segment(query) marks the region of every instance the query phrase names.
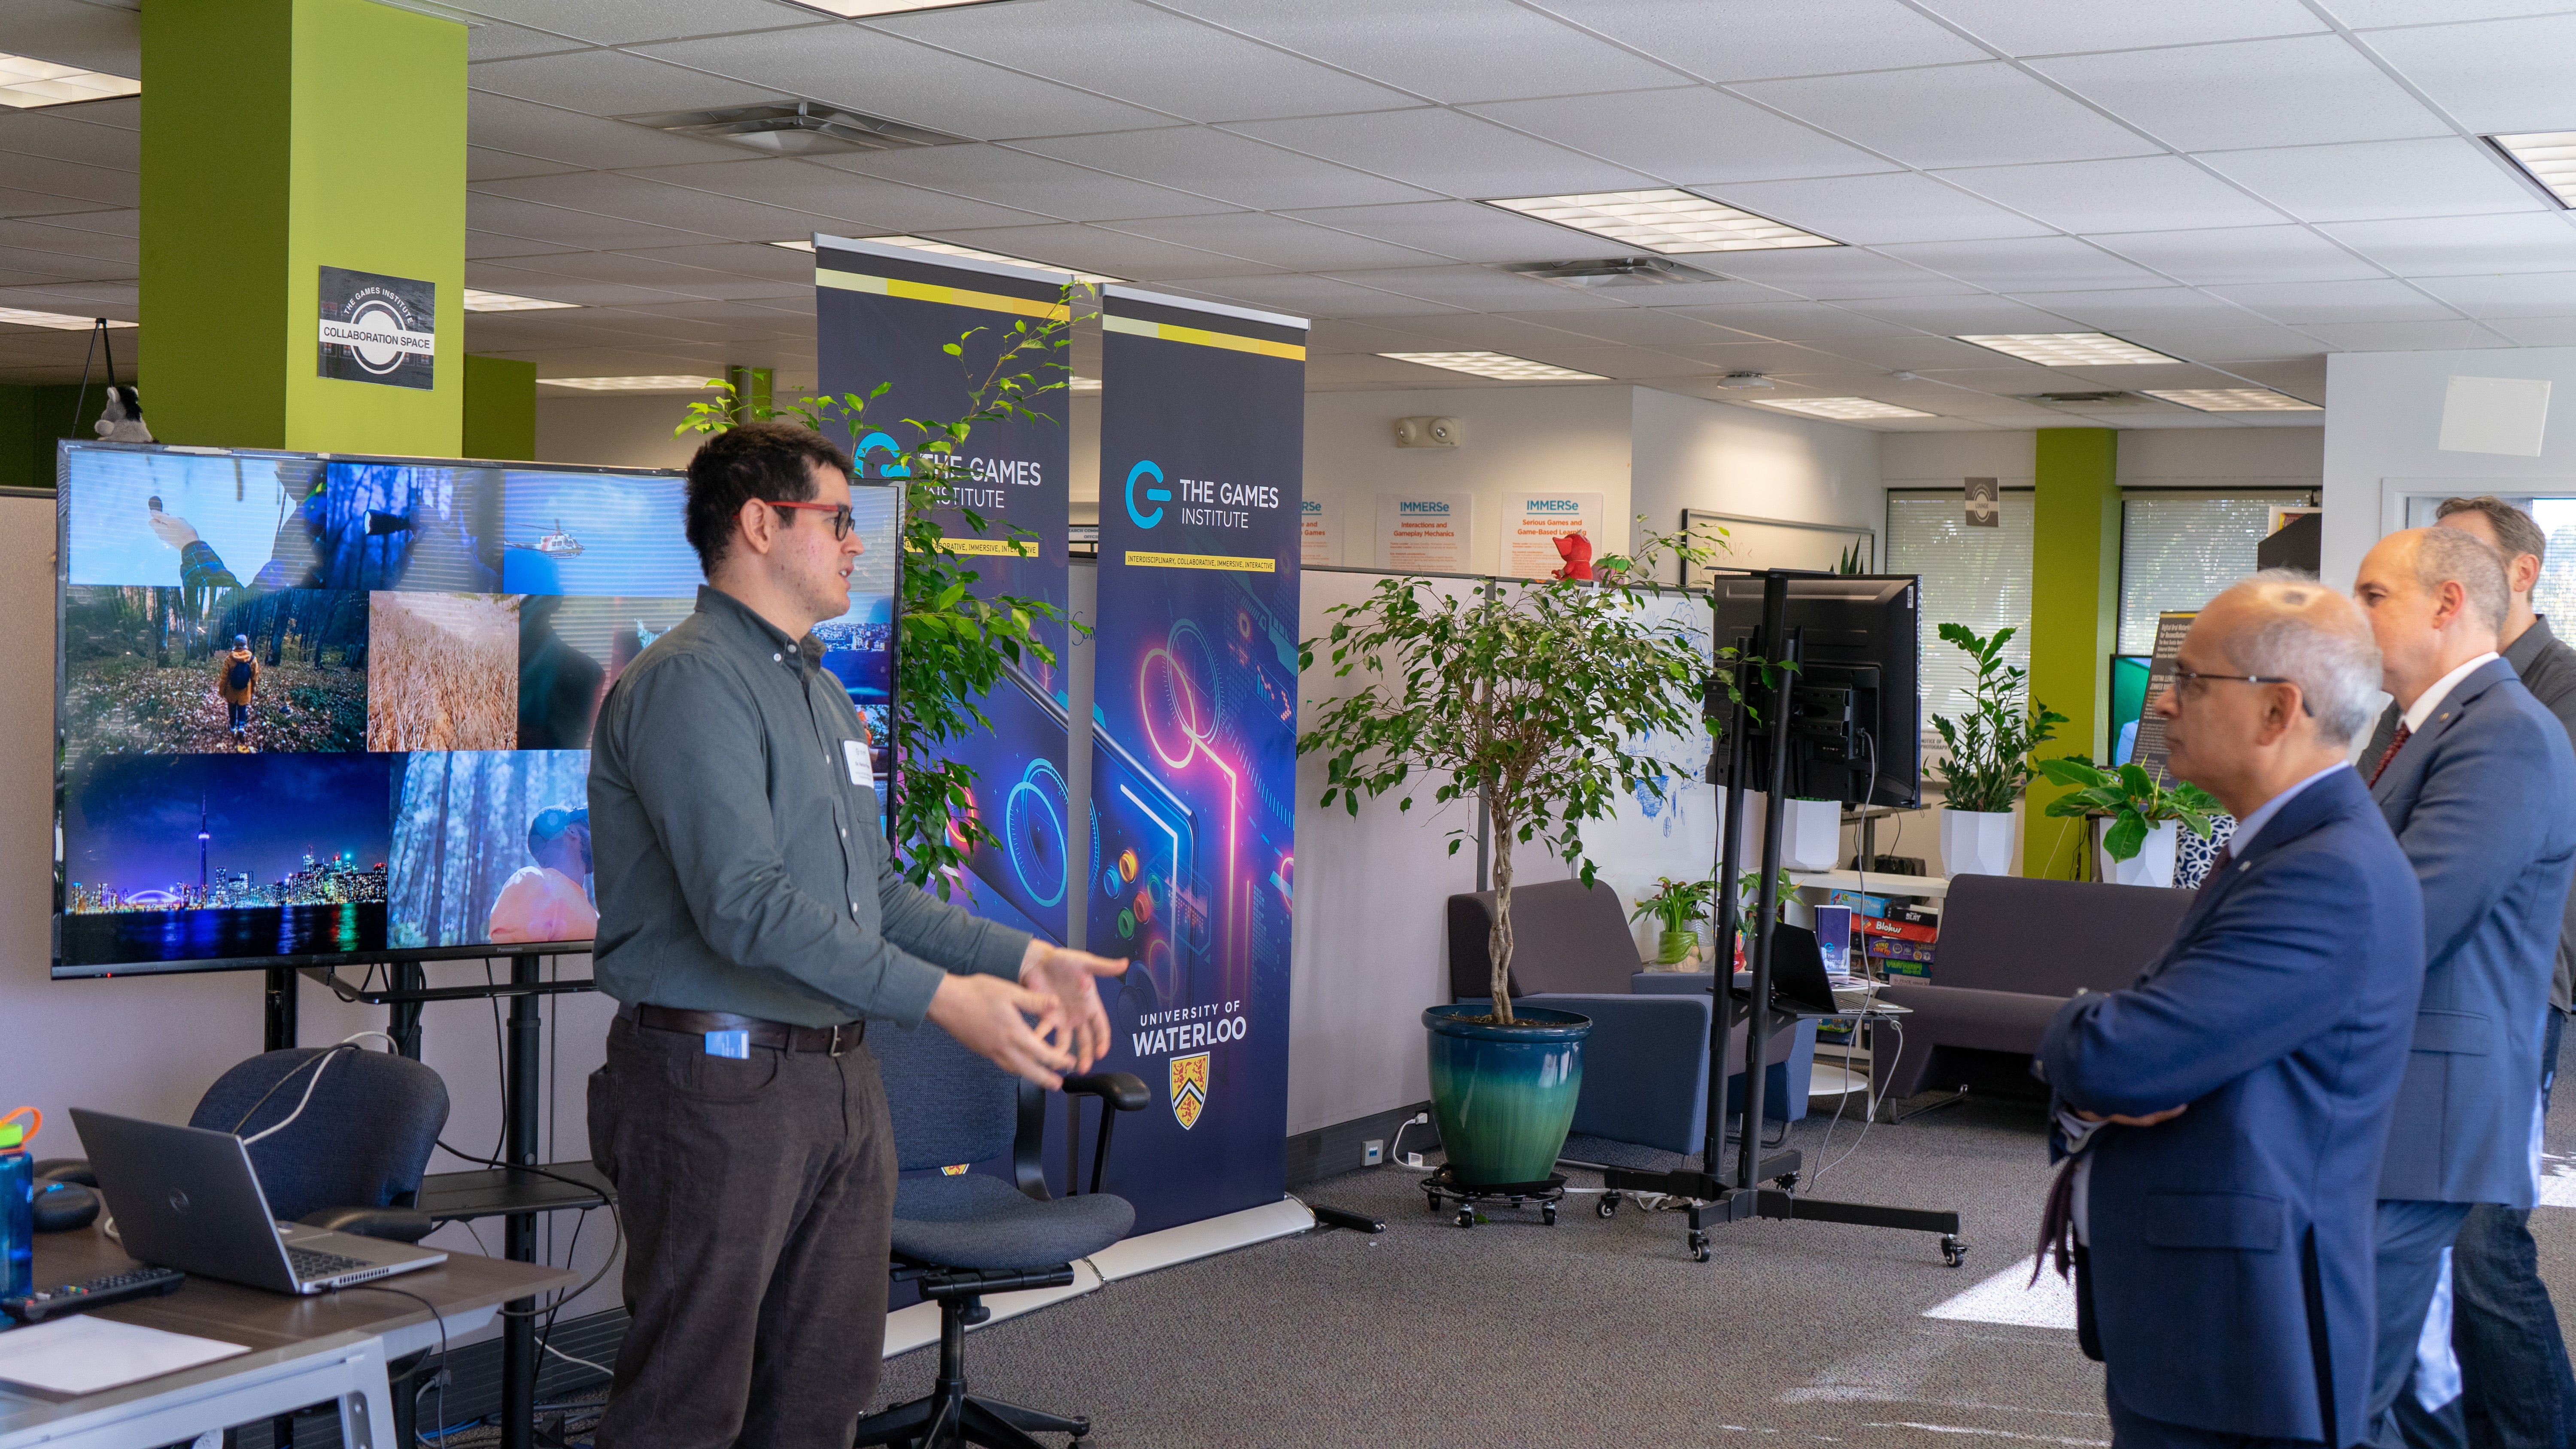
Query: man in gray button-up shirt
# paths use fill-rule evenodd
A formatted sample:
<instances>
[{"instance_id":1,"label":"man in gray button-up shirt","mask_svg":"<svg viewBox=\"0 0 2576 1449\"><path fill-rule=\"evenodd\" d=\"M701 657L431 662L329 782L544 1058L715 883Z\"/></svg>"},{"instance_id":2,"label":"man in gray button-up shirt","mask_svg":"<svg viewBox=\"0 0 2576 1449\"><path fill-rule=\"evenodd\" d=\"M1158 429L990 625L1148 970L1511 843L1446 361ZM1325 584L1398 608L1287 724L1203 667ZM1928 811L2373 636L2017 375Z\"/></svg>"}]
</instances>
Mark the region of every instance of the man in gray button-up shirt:
<instances>
[{"instance_id":1,"label":"man in gray button-up shirt","mask_svg":"<svg viewBox=\"0 0 2576 1449\"><path fill-rule=\"evenodd\" d=\"M715 436L689 467L688 532L709 577L693 615L645 650L611 688L595 728L589 800L599 906L595 980L622 1004L589 1100L592 1151L617 1185L626 1240L624 1290L631 1319L596 1442L604 1449L736 1443L842 1449L870 1400L881 1354L895 1160L882 1085L860 1036L870 1020L912 1028L927 1019L1002 1067L1052 1088L1106 1051L1109 1027L1094 981L1126 964L1050 945L932 898L900 877L881 829L866 732L810 628L849 609L848 574L863 545L850 529L848 459L810 429L757 422Z\"/></svg>"}]
</instances>

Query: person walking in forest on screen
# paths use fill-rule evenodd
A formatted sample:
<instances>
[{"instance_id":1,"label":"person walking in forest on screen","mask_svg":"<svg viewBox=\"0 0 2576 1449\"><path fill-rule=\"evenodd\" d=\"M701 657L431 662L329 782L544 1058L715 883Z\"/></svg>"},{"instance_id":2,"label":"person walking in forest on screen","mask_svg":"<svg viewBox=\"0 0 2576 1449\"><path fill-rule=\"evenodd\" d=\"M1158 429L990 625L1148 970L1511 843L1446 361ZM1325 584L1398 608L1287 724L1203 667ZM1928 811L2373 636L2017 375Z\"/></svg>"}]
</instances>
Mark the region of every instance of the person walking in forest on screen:
<instances>
[{"instance_id":1,"label":"person walking in forest on screen","mask_svg":"<svg viewBox=\"0 0 2576 1449\"><path fill-rule=\"evenodd\" d=\"M539 811L529 826L527 844L535 865L520 868L505 884L495 902L488 921L488 938L496 942L588 941L594 937L599 917L589 892L592 864L588 809L553 806Z\"/></svg>"},{"instance_id":2,"label":"person walking in forest on screen","mask_svg":"<svg viewBox=\"0 0 2576 1449\"><path fill-rule=\"evenodd\" d=\"M231 650L218 660L218 692L229 710L228 731L233 741L238 747L248 748L249 708L257 689L260 667L250 648L248 635L237 633Z\"/></svg>"}]
</instances>

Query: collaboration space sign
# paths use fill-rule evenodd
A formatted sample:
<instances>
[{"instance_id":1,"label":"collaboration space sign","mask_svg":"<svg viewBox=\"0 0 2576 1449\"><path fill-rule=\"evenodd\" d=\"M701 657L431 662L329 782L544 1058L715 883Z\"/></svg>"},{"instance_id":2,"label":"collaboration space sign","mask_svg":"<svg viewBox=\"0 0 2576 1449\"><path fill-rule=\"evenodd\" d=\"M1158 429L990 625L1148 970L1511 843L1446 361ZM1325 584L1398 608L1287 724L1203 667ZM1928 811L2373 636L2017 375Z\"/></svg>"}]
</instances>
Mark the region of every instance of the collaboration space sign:
<instances>
[{"instance_id":1,"label":"collaboration space sign","mask_svg":"<svg viewBox=\"0 0 2576 1449\"><path fill-rule=\"evenodd\" d=\"M899 455L924 441L903 419L939 422L963 417L1019 322L1035 327L1067 317L1069 273L945 258L902 247L821 237L816 250L819 391L831 396L889 390L869 403L853 447L861 490L893 500L908 477ZM1062 943L1067 938L1072 862L1072 801L1067 782L1069 685L1062 625L1044 625L1040 632L1057 660L1025 659L980 704L995 726L951 745L975 773L973 807L1000 842L977 851L964 902L978 913ZM944 469L940 528L947 548L966 558L981 597L1005 594L1066 606L1069 450L1066 393L1057 390L1036 404L1045 417L979 422ZM820 627L828 647L837 635L872 637L893 625L894 600L853 592L853 616ZM861 696L874 682L851 677L854 700L875 731L880 775L887 765L884 695ZM1042 358L1042 382L1061 378L1057 351Z\"/></svg>"},{"instance_id":2,"label":"collaboration space sign","mask_svg":"<svg viewBox=\"0 0 2576 1449\"><path fill-rule=\"evenodd\" d=\"M420 389L433 388L435 348L435 283L325 266L319 268L318 376L326 378Z\"/></svg>"},{"instance_id":3,"label":"collaboration space sign","mask_svg":"<svg viewBox=\"0 0 2576 1449\"><path fill-rule=\"evenodd\" d=\"M1135 1202L1142 1232L1279 1200L1286 1105L1300 564L1307 521L1302 505L1304 321L1111 287L1103 298L1102 497L1086 934L1089 949L1133 961L1110 1006L1116 1044L1103 1069L1137 1073L1158 1099L1142 1122L1121 1125L1108 1188Z\"/></svg>"}]
</instances>

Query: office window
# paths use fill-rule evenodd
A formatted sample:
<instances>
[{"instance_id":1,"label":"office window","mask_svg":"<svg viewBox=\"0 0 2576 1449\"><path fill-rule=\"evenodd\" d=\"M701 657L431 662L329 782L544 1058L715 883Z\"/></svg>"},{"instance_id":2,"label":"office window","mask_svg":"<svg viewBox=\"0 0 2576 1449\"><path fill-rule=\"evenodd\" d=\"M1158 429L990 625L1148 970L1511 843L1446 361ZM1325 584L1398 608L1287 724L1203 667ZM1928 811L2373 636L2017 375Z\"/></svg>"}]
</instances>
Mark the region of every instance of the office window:
<instances>
[{"instance_id":1,"label":"office window","mask_svg":"<svg viewBox=\"0 0 2576 1449\"><path fill-rule=\"evenodd\" d=\"M2274 506L2307 503L2308 493L2279 491L2224 494L2178 490L2171 493L2130 492L2123 500L2119 642L2120 654L2145 654L2152 651L2159 612L2198 609L2221 590L2257 570L2256 554Z\"/></svg>"},{"instance_id":2,"label":"office window","mask_svg":"<svg viewBox=\"0 0 2576 1449\"><path fill-rule=\"evenodd\" d=\"M1926 744L1938 745L1929 723L1933 714L1960 716L1968 707L1973 674L1962 652L1938 638L1938 625L1958 622L1984 636L2006 626L2017 630L2004 655L2014 666L2027 669L2033 568L2032 495L2028 489L2005 489L1999 528L1966 527L1963 496L1956 490L1914 492L1892 489L1887 496L1887 571L1921 576L1922 683Z\"/></svg>"},{"instance_id":3,"label":"office window","mask_svg":"<svg viewBox=\"0 0 2576 1449\"><path fill-rule=\"evenodd\" d=\"M2543 570L2533 590L2534 611L2551 620L2552 628L2563 638L2576 636L2576 497L2506 493L2498 495L2531 513L2546 537ZM2407 498L2408 527L2430 526L2437 522L2436 510L2446 493L2424 493Z\"/></svg>"}]
</instances>

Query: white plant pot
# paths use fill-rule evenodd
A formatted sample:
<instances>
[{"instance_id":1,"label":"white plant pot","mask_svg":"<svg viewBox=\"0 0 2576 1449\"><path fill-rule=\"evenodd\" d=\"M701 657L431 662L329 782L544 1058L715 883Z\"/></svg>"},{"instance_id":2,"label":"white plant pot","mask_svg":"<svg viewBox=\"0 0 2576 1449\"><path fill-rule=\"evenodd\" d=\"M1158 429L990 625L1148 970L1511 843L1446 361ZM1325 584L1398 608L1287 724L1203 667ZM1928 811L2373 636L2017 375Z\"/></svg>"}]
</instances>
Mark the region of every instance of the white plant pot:
<instances>
[{"instance_id":1,"label":"white plant pot","mask_svg":"<svg viewBox=\"0 0 2576 1449\"><path fill-rule=\"evenodd\" d=\"M1792 798L1784 802L1783 819L1782 864L1788 869L1804 872L1819 872L1834 869L1839 860L1841 835L1840 806L1836 801Z\"/></svg>"},{"instance_id":2,"label":"white plant pot","mask_svg":"<svg viewBox=\"0 0 2576 1449\"><path fill-rule=\"evenodd\" d=\"M2015 834L2015 815L2011 812L1972 812L1945 807L1940 814L1940 843L1945 873L1951 877L1972 874L2011 875Z\"/></svg>"},{"instance_id":3,"label":"white plant pot","mask_svg":"<svg viewBox=\"0 0 2576 1449\"><path fill-rule=\"evenodd\" d=\"M2168 820L2151 826L2137 855L2126 861L2114 861L2106 849L2096 844L2101 880L2112 883L2170 888L2174 885L2178 862L2180 822Z\"/></svg>"}]
</instances>

